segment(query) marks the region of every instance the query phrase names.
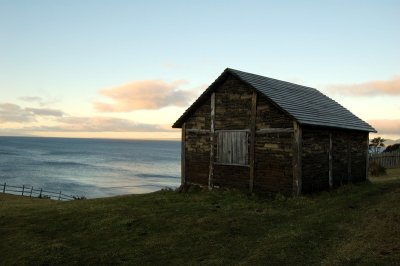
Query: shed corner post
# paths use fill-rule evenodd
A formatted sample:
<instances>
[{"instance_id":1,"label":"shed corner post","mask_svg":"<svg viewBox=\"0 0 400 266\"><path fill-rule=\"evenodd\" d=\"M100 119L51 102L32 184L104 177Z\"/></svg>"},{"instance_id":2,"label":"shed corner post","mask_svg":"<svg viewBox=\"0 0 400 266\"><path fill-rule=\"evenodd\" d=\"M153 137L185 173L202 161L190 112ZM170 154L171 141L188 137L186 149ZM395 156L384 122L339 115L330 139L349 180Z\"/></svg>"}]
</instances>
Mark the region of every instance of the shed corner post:
<instances>
[{"instance_id":1,"label":"shed corner post","mask_svg":"<svg viewBox=\"0 0 400 266\"><path fill-rule=\"evenodd\" d=\"M181 185L184 186L186 185L186 180L185 167L186 157L185 153L186 147L186 123L183 123L182 127L181 142Z\"/></svg>"},{"instance_id":2,"label":"shed corner post","mask_svg":"<svg viewBox=\"0 0 400 266\"><path fill-rule=\"evenodd\" d=\"M333 187L333 156L332 151L333 145L332 132L329 132L329 149L328 153L329 167L329 171L328 175L329 181L329 189L332 189Z\"/></svg>"},{"instance_id":3,"label":"shed corner post","mask_svg":"<svg viewBox=\"0 0 400 266\"><path fill-rule=\"evenodd\" d=\"M366 168L365 179L368 180L369 178L369 132L367 132L366 138L367 142L366 149Z\"/></svg>"},{"instance_id":4,"label":"shed corner post","mask_svg":"<svg viewBox=\"0 0 400 266\"><path fill-rule=\"evenodd\" d=\"M254 178L255 158L255 140L256 122L257 102L257 93L254 89L252 96L251 116L250 123L250 157L250 170L249 185L249 189L250 193L253 192L254 182Z\"/></svg>"},{"instance_id":5,"label":"shed corner post","mask_svg":"<svg viewBox=\"0 0 400 266\"><path fill-rule=\"evenodd\" d=\"M215 128L215 93L214 91L211 95L211 115L210 120L211 118L210 129L210 155L209 170L209 174L208 187L210 190L213 188L213 184L214 164L214 160L215 156L214 154Z\"/></svg>"},{"instance_id":6,"label":"shed corner post","mask_svg":"<svg viewBox=\"0 0 400 266\"><path fill-rule=\"evenodd\" d=\"M298 122L294 121L293 122L293 175L293 195L296 196L300 195L302 190L302 136L302 130Z\"/></svg>"}]
</instances>

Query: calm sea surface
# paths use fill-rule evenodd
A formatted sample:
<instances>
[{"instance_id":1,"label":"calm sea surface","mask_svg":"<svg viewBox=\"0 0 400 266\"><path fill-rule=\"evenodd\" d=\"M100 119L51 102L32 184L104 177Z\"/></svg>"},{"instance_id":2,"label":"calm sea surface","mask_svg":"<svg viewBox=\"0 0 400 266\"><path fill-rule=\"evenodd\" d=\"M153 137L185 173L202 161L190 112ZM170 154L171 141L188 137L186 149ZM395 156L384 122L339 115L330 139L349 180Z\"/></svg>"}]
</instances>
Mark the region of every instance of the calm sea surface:
<instances>
[{"instance_id":1,"label":"calm sea surface","mask_svg":"<svg viewBox=\"0 0 400 266\"><path fill-rule=\"evenodd\" d=\"M38 138L30 137L0 137L0 184L6 183L11 185L26 186L54 191L61 191L65 194L84 196L88 198L102 197L133 193L143 193L155 191L165 187L178 187L180 182L180 141L113 140L97 139Z\"/></svg>"}]
</instances>

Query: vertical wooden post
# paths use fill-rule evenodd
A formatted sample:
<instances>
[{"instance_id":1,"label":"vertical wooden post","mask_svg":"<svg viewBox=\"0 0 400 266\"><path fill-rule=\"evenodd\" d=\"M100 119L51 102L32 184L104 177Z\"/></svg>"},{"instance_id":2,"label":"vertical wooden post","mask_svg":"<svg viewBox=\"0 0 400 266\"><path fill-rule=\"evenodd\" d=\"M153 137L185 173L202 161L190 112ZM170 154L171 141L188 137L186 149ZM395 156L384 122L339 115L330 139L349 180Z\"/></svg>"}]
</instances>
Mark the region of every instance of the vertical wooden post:
<instances>
[{"instance_id":1,"label":"vertical wooden post","mask_svg":"<svg viewBox=\"0 0 400 266\"><path fill-rule=\"evenodd\" d=\"M351 143L351 136L348 140L347 147L347 165L348 167L347 172L348 178L348 182L351 182L352 181L351 166L351 148L352 150Z\"/></svg>"},{"instance_id":2,"label":"vertical wooden post","mask_svg":"<svg viewBox=\"0 0 400 266\"><path fill-rule=\"evenodd\" d=\"M330 131L329 136L329 150L328 154L329 166L329 188L331 189L333 188L333 184L332 169L333 165L332 158L332 134Z\"/></svg>"},{"instance_id":3,"label":"vertical wooden post","mask_svg":"<svg viewBox=\"0 0 400 266\"><path fill-rule=\"evenodd\" d=\"M181 184L182 186L186 185L185 165L186 159L185 151L186 147L186 123L183 123L182 128L181 147Z\"/></svg>"},{"instance_id":4,"label":"vertical wooden post","mask_svg":"<svg viewBox=\"0 0 400 266\"><path fill-rule=\"evenodd\" d=\"M366 181L369 177L369 133L367 133L367 138L366 136L367 141L366 150L366 173L365 175Z\"/></svg>"},{"instance_id":5,"label":"vertical wooden post","mask_svg":"<svg viewBox=\"0 0 400 266\"><path fill-rule=\"evenodd\" d=\"M215 93L214 91L211 95L211 117L210 136L210 153L209 172L209 176L208 185L209 189L212 189L213 185L213 181L214 163L214 152L215 124Z\"/></svg>"},{"instance_id":6,"label":"vertical wooden post","mask_svg":"<svg viewBox=\"0 0 400 266\"><path fill-rule=\"evenodd\" d=\"M22 197L24 195L24 191L25 187L23 184L22 191Z\"/></svg>"},{"instance_id":7,"label":"vertical wooden post","mask_svg":"<svg viewBox=\"0 0 400 266\"><path fill-rule=\"evenodd\" d=\"M302 188L302 163L301 159L302 153L302 133L300 125L295 121L293 121L293 126L294 130L293 135L293 195L296 196L301 194Z\"/></svg>"},{"instance_id":8,"label":"vertical wooden post","mask_svg":"<svg viewBox=\"0 0 400 266\"><path fill-rule=\"evenodd\" d=\"M249 161L250 167L249 187L249 191L252 192L253 191L254 183L254 177L255 157L255 142L256 120L257 100L257 92L253 90L252 101L251 111L250 128L250 152L249 156L250 162Z\"/></svg>"},{"instance_id":9,"label":"vertical wooden post","mask_svg":"<svg viewBox=\"0 0 400 266\"><path fill-rule=\"evenodd\" d=\"M42 187L40 190L39 198L42 198Z\"/></svg>"}]
</instances>

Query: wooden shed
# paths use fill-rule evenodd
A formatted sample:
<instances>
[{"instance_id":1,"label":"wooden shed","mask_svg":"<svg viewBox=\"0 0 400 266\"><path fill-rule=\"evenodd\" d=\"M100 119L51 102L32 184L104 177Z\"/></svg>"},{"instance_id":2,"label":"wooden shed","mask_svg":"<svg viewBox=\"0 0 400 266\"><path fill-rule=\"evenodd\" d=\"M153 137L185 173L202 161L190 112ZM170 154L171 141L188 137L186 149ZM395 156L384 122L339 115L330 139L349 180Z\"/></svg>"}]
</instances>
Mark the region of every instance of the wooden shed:
<instances>
[{"instance_id":1,"label":"wooden shed","mask_svg":"<svg viewBox=\"0 0 400 266\"><path fill-rule=\"evenodd\" d=\"M195 184L213 187L236 187L258 192L278 192L288 195L295 195L334 188L346 183L366 180L368 173L368 154L369 132L377 131L345 108L316 89L228 68L214 81L174 124L172 128L182 128L182 184Z\"/></svg>"}]
</instances>

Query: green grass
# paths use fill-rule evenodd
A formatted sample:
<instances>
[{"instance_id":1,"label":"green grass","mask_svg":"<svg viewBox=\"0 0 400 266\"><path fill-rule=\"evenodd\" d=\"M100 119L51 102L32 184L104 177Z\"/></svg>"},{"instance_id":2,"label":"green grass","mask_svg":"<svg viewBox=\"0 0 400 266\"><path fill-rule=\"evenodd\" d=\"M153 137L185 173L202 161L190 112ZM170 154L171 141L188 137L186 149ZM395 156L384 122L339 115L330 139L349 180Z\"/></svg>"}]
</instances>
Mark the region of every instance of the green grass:
<instances>
[{"instance_id":1,"label":"green grass","mask_svg":"<svg viewBox=\"0 0 400 266\"><path fill-rule=\"evenodd\" d=\"M136 195L90 200L64 202L36 199L0 194L0 265L77 264L82 265L115 264L138 265L325 265L397 265L400 259L400 169L389 170L386 177L373 178L371 182L345 186L334 191L287 199L280 197L271 199L230 190L216 190L211 192L196 190L185 193L164 191L143 195Z\"/></svg>"}]
</instances>

